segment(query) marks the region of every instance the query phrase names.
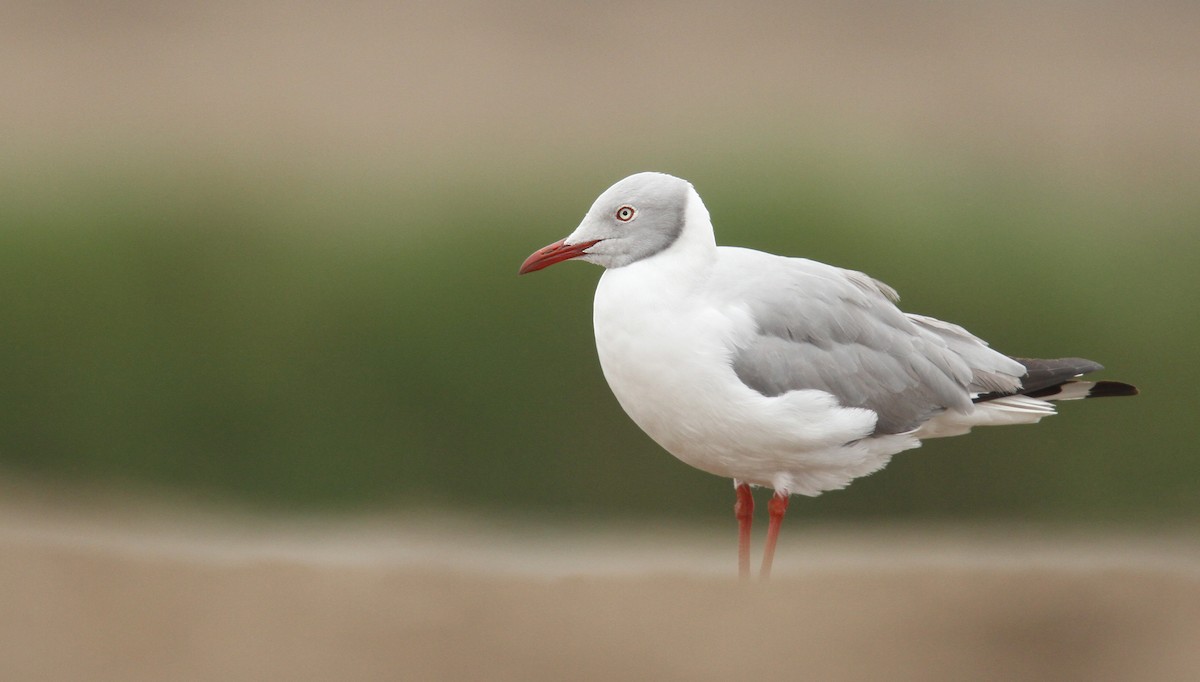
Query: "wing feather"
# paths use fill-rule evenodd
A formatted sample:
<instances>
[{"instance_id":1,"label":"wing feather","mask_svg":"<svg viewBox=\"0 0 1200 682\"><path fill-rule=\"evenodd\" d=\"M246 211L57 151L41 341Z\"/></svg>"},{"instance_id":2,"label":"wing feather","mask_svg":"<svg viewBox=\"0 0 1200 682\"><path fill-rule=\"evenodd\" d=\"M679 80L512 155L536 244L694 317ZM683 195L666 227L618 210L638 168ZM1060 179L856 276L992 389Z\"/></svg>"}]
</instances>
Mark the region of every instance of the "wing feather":
<instances>
[{"instance_id":1,"label":"wing feather","mask_svg":"<svg viewBox=\"0 0 1200 682\"><path fill-rule=\"evenodd\" d=\"M794 390L816 389L832 394L845 406L868 408L877 414L876 434L899 433L915 429L934 415L948 409L970 412L974 394L1018 388L1025 367L992 349L961 327L927 317L905 314L896 307L894 290L864 274L803 259L785 259L740 249L730 249L735 261L755 260L750 265L756 276L750 280L718 282L731 301L747 307L756 331L739 342L731 357L733 369L744 384L765 395L776 396Z\"/></svg>"}]
</instances>

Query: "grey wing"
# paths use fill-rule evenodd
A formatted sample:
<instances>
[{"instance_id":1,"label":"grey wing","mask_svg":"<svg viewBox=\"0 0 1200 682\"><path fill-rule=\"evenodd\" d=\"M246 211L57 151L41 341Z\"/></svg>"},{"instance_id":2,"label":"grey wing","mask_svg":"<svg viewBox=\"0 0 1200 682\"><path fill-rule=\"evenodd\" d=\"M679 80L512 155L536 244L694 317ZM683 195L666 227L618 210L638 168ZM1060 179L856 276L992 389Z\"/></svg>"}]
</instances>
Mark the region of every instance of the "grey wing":
<instances>
[{"instance_id":1,"label":"grey wing","mask_svg":"<svg viewBox=\"0 0 1200 682\"><path fill-rule=\"evenodd\" d=\"M905 314L894 305L895 291L863 274L801 259L783 259L775 274L759 279L753 290L739 292L757 326L756 334L736 349L731 360L734 371L744 383L764 395L775 396L794 390L815 389L833 394L842 405L869 409L877 413L876 435L909 431L943 410L971 411L973 395L990 391L1016 391L1025 367L992 349L960 327L931 318Z\"/></svg>"}]
</instances>

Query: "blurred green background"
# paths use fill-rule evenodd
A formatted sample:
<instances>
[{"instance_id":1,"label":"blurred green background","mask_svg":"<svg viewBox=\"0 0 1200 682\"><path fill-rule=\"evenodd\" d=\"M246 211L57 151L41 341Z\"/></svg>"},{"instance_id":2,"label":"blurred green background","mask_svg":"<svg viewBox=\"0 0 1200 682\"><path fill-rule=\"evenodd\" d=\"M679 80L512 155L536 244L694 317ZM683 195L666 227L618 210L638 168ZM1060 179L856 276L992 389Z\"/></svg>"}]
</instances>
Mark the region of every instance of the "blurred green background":
<instances>
[{"instance_id":1,"label":"blurred green background","mask_svg":"<svg viewBox=\"0 0 1200 682\"><path fill-rule=\"evenodd\" d=\"M545 3L184 4L85 6L17 2L0 16L0 75L5 81L0 164L0 476L15 481L197 497L219 504L308 512L441 509L562 519L725 518L733 501L729 483L677 463L627 421L604 384L591 343L590 300L599 269L576 263L518 279L515 270L529 252L569 233L600 190L632 171L663 170L692 180L711 211L720 241L862 269L899 289L905 309L961 323L1006 353L1033 357L1085 356L1109 366L1104 376L1140 385L1140 398L1070 404L1038 426L978 430L966 437L930 442L846 490L796 502L808 518L967 519L1164 523L1200 517L1200 463L1193 435L1200 280L1200 47L1200 11L1189 5L1113 6L907 3L756 4L613 3L574 8Z\"/></svg>"}]
</instances>

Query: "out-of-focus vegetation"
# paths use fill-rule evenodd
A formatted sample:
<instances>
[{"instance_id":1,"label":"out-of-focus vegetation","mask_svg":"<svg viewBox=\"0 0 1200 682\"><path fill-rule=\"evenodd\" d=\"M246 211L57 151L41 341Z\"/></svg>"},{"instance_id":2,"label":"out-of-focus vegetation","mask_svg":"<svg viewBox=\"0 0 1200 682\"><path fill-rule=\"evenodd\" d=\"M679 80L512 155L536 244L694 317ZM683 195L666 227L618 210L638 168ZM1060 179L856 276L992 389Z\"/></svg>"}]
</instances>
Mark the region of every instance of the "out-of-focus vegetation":
<instances>
[{"instance_id":1,"label":"out-of-focus vegetation","mask_svg":"<svg viewBox=\"0 0 1200 682\"><path fill-rule=\"evenodd\" d=\"M664 453L623 416L604 383L591 346L590 297L599 269L574 263L518 279L515 268L529 252L569 232L597 193L623 174L649 167L684 175L695 183L713 215L719 240L862 269L900 289L905 308L963 324L1004 352L1027 356L1082 355L1107 364L1106 376L1140 385L1140 398L1062 404L1061 414L1035 426L986 429L901 454L886 470L804 506L804 515L1163 521L1200 516L1194 421L1200 205L1064 189L990 169L947 172L906 162L865 171L810 159L772 170L747 157L732 165L712 158L665 167L648 158L636 167L612 159L566 177L539 170L412 183L364 172L334 187L225 169L140 167L11 179L0 204L0 461L7 472L49 480L90 481L181 491L270 508L404 509L431 506L559 515L725 516L732 499L728 482L688 468Z\"/></svg>"}]
</instances>

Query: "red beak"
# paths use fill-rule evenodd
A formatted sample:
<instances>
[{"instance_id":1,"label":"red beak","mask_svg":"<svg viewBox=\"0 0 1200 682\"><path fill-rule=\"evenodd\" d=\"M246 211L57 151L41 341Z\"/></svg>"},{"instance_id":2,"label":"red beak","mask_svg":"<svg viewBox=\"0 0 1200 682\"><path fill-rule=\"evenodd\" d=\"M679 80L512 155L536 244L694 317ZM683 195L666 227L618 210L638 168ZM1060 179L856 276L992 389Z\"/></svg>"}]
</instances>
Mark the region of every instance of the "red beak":
<instances>
[{"instance_id":1,"label":"red beak","mask_svg":"<svg viewBox=\"0 0 1200 682\"><path fill-rule=\"evenodd\" d=\"M565 244L563 239L537 250L529 256L520 267L518 274L524 274L542 269L554 264L584 255L585 250L596 244L599 240L592 240L569 245Z\"/></svg>"}]
</instances>

